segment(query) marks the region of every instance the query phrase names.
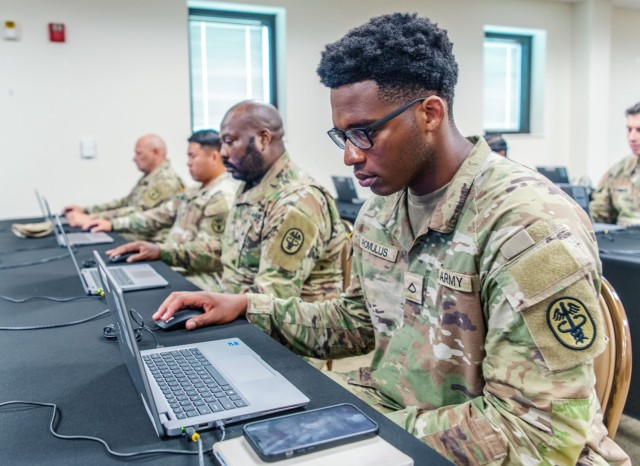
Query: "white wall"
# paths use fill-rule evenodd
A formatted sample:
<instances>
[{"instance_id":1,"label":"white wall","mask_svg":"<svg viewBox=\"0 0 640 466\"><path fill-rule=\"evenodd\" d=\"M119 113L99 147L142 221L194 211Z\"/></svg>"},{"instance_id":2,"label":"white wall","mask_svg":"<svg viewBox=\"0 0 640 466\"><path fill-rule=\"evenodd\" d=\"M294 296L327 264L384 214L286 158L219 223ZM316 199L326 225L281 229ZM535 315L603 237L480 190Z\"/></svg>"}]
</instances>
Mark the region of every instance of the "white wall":
<instances>
[{"instance_id":1,"label":"white wall","mask_svg":"<svg viewBox=\"0 0 640 466\"><path fill-rule=\"evenodd\" d=\"M39 188L57 209L68 202L89 203L125 195L139 175L131 161L133 144L140 134L155 131L167 140L171 160L187 181L184 155L190 124L187 30L187 8L184 0L4 0L0 20L16 20L22 32L18 42L0 41L0 218L33 215L38 211L32 189ZM325 185L330 186L330 175L351 173L341 162L341 153L325 135L332 122L327 90L319 83L315 71L323 45L338 39L349 29L366 21L369 17L394 11L409 11L428 16L448 30L460 68L454 111L458 125L464 134L479 134L482 129L482 49L483 25L488 24L547 30L548 45L542 106L543 124L541 133L508 137L511 157L527 165L566 164L573 176L581 175L590 168L576 162L575 141L586 136L570 124L576 97L571 91L581 77L574 72L576 4L535 0L395 0L392 4L383 0L257 0L245 2L286 8L286 115L287 143L293 158ZM640 11L612 9L612 44L628 53L612 52L611 89L603 89L603 96L610 99L614 118L600 137L617 145L610 161L625 154L625 142L618 126L625 123L618 115L635 99L630 83L638 74L637 27ZM66 44L49 44L46 34L47 22L64 22L68 28ZM99 156L93 160L80 159L79 142L84 137L96 138Z\"/></svg>"}]
</instances>

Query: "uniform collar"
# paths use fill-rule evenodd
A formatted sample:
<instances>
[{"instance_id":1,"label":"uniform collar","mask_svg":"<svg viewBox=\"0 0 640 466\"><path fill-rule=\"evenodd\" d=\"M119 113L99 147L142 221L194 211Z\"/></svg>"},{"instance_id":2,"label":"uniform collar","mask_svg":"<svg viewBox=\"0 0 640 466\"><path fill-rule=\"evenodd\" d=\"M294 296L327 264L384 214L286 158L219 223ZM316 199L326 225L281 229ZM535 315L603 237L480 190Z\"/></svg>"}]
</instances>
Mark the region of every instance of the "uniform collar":
<instances>
[{"instance_id":1,"label":"uniform collar","mask_svg":"<svg viewBox=\"0 0 640 466\"><path fill-rule=\"evenodd\" d=\"M168 159L165 159L161 164L149 173L143 176L142 179L148 182L149 182L160 176L162 173L170 169L170 163Z\"/></svg>"},{"instance_id":2,"label":"uniform collar","mask_svg":"<svg viewBox=\"0 0 640 466\"><path fill-rule=\"evenodd\" d=\"M429 229L444 233L449 233L453 231L468 196L475 177L491 152L491 150L485 140L481 137L469 137L468 139L474 146L450 182L449 186L436 206L429 223ZM413 238L408 218L407 201L407 188L389 196L376 216L378 222L389 230L394 229L399 229L398 236L404 238Z\"/></svg>"},{"instance_id":3,"label":"uniform collar","mask_svg":"<svg viewBox=\"0 0 640 466\"><path fill-rule=\"evenodd\" d=\"M627 175L631 175L631 173L635 170L637 166L640 162L640 156L634 155L636 154L631 154L627 159L624 164L624 173Z\"/></svg>"},{"instance_id":4,"label":"uniform collar","mask_svg":"<svg viewBox=\"0 0 640 466\"><path fill-rule=\"evenodd\" d=\"M285 151L273 164L265 174L258 184L257 184L245 192L243 191L246 184L242 183L238 191L238 203L246 203L251 204L260 202L264 195L264 187L273 184L274 182L283 171L288 170L291 163L288 153Z\"/></svg>"}]
</instances>

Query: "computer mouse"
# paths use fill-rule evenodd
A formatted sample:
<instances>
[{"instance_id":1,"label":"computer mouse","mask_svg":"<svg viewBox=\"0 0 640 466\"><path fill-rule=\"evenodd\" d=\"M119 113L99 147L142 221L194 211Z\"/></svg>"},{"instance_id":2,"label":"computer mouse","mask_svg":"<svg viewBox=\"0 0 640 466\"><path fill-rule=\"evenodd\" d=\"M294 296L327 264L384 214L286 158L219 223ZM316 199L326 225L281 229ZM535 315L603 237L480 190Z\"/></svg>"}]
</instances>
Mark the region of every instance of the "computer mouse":
<instances>
[{"instance_id":1,"label":"computer mouse","mask_svg":"<svg viewBox=\"0 0 640 466\"><path fill-rule=\"evenodd\" d=\"M139 252L138 250L133 251L128 252L118 255L108 258L111 263L117 263L126 262L127 258Z\"/></svg>"},{"instance_id":2,"label":"computer mouse","mask_svg":"<svg viewBox=\"0 0 640 466\"><path fill-rule=\"evenodd\" d=\"M187 321L192 318L202 314L204 311L200 308L185 308L178 311L166 322L161 319L155 322L158 327L166 331L171 331L179 329L184 329Z\"/></svg>"}]
</instances>

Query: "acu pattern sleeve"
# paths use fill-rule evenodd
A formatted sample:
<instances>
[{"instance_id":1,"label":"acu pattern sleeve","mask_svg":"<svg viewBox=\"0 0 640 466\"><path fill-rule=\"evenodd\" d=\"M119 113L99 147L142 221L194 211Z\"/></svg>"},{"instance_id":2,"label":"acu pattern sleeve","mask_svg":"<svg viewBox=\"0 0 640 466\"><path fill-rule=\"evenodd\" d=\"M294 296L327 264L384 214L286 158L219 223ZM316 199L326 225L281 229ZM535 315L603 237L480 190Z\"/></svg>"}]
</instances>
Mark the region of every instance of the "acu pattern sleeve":
<instances>
[{"instance_id":1,"label":"acu pattern sleeve","mask_svg":"<svg viewBox=\"0 0 640 466\"><path fill-rule=\"evenodd\" d=\"M597 189L593 192L591 201L589 205L589 211L594 222L611 223L616 223L616 212L612 204L611 196L609 190L609 182L610 174L608 171L600 181Z\"/></svg>"},{"instance_id":2,"label":"acu pattern sleeve","mask_svg":"<svg viewBox=\"0 0 640 466\"><path fill-rule=\"evenodd\" d=\"M304 189L298 189L292 193L283 193L270 210L264 221L264 229L262 233L261 254L259 269L252 285L248 291L271 294L281 297L300 295L304 283L314 267L316 258L322 256L324 239L329 237L332 225L321 198L322 192L314 187L305 185Z\"/></svg>"},{"instance_id":3,"label":"acu pattern sleeve","mask_svg":"<svg viewBox=\"0 0 640 466\"><path fill-rule=\"evenodd\" d=\"M413 405L388 416L457 464L576 464L592 437L599 407L593 388L594 377L591 362L606 346L598 300L599 272L596 260L583 242L563 227L557 227L541 220L516 233L500 247L496 264L483 280L481 290L489 314L485 348L486 354L482 367L486 385L481 396L464 403L421 412Z\"/></svg>"},{"instance_id":4,"label":"acu pattern sleeve","mask_svg":"<svg viewBox=\"0 0 640 466\"><path fill-rule=\"evenodd\" d=\"M156 230L169 228L173 225L179 204L183 201L183 195L179 195L151 209L140 212L135 212L125 216L113 218L111 221L114 231L142 232L151 233Z\"/></svg>"},{"instance_id":5,"label":"acu pattern sleeve","mask_svg":"<svg viewBox=\"0 0 640 466\"><path fill-rule=\"evenodd\" d=\"M194 238L188 241L168 241L160 244L162 260L171 266L184 268L188 274L201 273L222 273L221 261L222 237L224 233L230 209L230 202L224 192L218 192L210 197L205 205L198 212L199 218L195 219L192 215L184 221L197 222L197 232Z\"/></svg>"}]
</instances>

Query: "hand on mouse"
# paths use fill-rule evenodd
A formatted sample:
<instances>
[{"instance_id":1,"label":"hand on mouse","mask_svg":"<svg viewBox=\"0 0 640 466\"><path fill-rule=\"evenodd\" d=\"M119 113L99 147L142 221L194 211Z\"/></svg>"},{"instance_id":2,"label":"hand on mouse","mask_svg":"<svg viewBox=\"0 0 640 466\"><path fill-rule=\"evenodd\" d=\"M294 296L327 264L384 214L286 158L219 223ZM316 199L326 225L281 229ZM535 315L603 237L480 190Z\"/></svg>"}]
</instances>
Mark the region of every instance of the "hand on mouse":
<instances>
[{"instance_id":1,"label":"hand on mouse","mask_svg":"<svg viewBox=\"0 0 640 466\"><path fill-rule=\"evenodd\" d=\"M83 229L88 230L92 232L109 231L113 231L111 220L103 219L90 219L84 226L83 224Z\"/></svg>"},{"instance_id":2,"label":"hand on mouse","mask_svg":"<svg viewBox=\"0 0 640 466\"><path fill-rule=\"evenodd\" d=\"M222 324L230 322L246 314L247 306L247 300L246 295L238 294L239 295L208 292L200 291L202 292L174 292L170 294L160 306L156 312L152 317L155 320L168 320L179 310L186 307L199 307L203 309L204 313L188 320L186 324L186 330L192 330L201 327L214 324Z\"/></svg>"},{"instance_id":3,"label":"hand on mouse","mask_svg":"<svg viewBox=\"0 0 640 466\"><path fill-rule=\"evenodd\" d=\"M106 251L106 254L111 258L128 253L135 253L128 257L126 262L133 262L149 260L156 260L160 259L160 247L154 243L143 241L133 241Z\"/></svg>"}]
</instances>

